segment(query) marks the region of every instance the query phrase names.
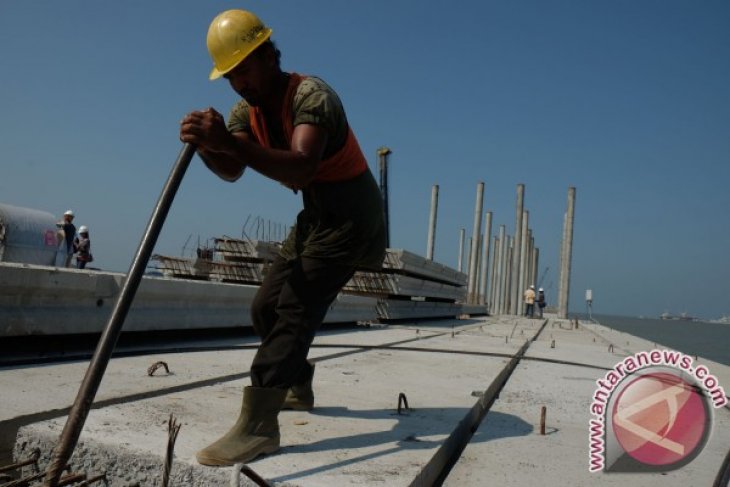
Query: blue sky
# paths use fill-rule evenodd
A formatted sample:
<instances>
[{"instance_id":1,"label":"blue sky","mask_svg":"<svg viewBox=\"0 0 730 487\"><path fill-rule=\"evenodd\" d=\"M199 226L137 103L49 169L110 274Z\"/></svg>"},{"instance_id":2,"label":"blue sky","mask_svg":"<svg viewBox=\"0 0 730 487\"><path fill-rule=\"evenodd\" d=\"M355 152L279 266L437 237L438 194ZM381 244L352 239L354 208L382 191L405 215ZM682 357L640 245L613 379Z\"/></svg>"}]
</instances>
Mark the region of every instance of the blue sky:
<instances>
[{"instance_id":1,"label":"blue sky","mask_svg":"<svg viewBox=\"0 0 730 487\"><path fill-rule=\"evenodd\" d=\"M351 124L376 174L376 148L390 146L391 245L425 255L431 186L439 183L440 195L435 260L456 267L460 227L470 236L477 183L485 182L485 210L494 211L494 234L502 223L514 234L516 184L525 183L525 204L540 253L540 266L549 300L557 298L560 236L569 186L577 187L571 310L584 311L584 289L593 289L594 312L654 316L666 311L712 317L730 312L730 28L730 2L673 0L456 2L295 0L265 1L42 1L0 3L0 80L2 160L0 202L60 213L71 207L78 215L76 222L90 226L96 266L126 272L163 184L180 149L177 124L187 111L213 106L226 115L237 98L225 81L209 82L210 61L204 43L209 22L218 12L231 8L251 9L273 28L286 70L321 76L340 93ZM290 224L301 204L298 197L251 171L233 185L217 179L196 158L186 174L155 251L177 256L206 238L223 235L240 236L244 221L258 219Z\"/></svg>"}]
</instances>

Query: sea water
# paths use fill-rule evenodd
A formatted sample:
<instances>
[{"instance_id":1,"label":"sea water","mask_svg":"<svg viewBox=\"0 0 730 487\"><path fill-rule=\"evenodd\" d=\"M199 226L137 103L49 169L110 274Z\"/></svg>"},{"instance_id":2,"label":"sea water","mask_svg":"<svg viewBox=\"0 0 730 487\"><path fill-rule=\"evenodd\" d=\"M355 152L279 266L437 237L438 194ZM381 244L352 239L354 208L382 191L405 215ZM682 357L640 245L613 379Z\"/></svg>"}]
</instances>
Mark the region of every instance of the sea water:
<instances>
[{"instance_id":1,"label":"sea water","mask_svg":"<svg viewBox=\"0 0 730 487\"><path fill-rule=\"evenodd\" d=\"M659 345L679 351L692 356L697 356L730 366L730 324L712 323L697 321L651 319L608 315L592 315L593 319L602 325L655 342Z\"/></svg>"}]
</instances>

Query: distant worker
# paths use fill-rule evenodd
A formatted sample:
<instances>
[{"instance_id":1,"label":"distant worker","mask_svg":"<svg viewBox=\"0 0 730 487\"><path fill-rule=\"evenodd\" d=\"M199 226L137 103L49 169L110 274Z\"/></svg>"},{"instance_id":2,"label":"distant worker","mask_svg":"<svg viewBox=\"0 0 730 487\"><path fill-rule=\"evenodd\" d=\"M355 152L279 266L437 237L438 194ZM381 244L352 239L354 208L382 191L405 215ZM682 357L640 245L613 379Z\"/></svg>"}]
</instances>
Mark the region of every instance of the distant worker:
<instances>
[{"instance_id":1,"label":"distant worker","mask_svg":"<svg viewBox=\"0 0 730 487\"><path fill-rule=\"evenodd\" d=\"M315 404L312 386L314 367L307 359L311 343L331 304L341 289L352 277L356 268L381 269L385 251L385 228L382 196L346 117L344 109L336 92L319 78L281 71L280 52L270 38L272 31L254 14L241 10L228 10L218 15L209 27L206 43L214 65L209 79L223 77L242 98L233 106L227 122L214 108L188 113L181 122L180 140L197 145L197 152L208 168L225 181L237 181L248 167L302 195L303 206L296 223L267 273L251 305L253 327L262 340L251 366L251 385L244 388L241 413L234 425L223 437L197 453L196 457L200 464L217 466L248 462L259 455L277 451L280 445L278 414L281 409L311 410Z\"/></svg>"},{"instance_id":2,"label":"distant worker","mask_svg":"<svg viewBox=\"0 0 730 487\"><path fill-rule=\"evenodd\" d=\"M77 269L85 269L86 264L93 261L93 257L91 253L91 245L88 228L89 227L83 225L79 227L79 236L74 241L74 247L76 254Z\"/></svg>"},{"instance_id":3,"label":"distant worker","mask_svg":"<svg viewBox=\"0 0 730 487\"><path fill-rule=\"evenodd\" d=\"M535 294L535 289L534 285L530 285L528 289L524 293L524 300L526 305L525 316L529 316L531 319L534 315L534 304L536 295Z\"/></svg>"},{"instance_id":4,"label":"distant worker","mask_svg":"<svg viewBox=\"0 0 730 487\"><path fill-rule=\"evenodd\" d=\"M74 242L76 235L76 226L72 223L75 216L73 210L67 210L64 214L62 220L56 223L56 225L59 229L59 242L65 250L65 258L64 265L66 268L71 267L71 264L74 252Z\"/></svg>"},{"instance_id":5,"label":"distant worker","mask_svg":"<svg viewBox=\"0 0 730 487\"><path fill-rule=\"evenodd\" d=\"M543 319L543 311L546 306L546 300L544 290L542 287L538 289L537 299L537 303L539 311L539 317Z\"/></svg>"}]
</instances>

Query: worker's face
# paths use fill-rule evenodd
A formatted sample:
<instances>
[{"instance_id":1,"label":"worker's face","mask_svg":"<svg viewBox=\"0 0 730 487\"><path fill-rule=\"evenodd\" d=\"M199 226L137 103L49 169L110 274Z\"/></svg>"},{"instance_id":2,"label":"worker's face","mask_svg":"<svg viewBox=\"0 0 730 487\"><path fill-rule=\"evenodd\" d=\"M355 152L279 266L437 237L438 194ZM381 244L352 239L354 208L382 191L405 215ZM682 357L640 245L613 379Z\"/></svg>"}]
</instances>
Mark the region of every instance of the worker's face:
<instances>
[{"instance_id":1,"label":"worker's face","mask_svg":"<svg viewBox=\"0 0 730 487\"><path fill-rule=\"evenodd\" d=\"M270 54L270 49L256 50L231 71L225 75L234 91L240 95L252 106L260 106L268 100L273 93L271 89L275 72L274 68L275 64Z\"/></svg>"},{"instance_id":2,"label":"worker's face","mask_svg":"<svg viewBox=\"0 0 730 487\"><path fill-rule=\"evenodd\" d=\"M64 215L64 217L65 221L70 223L73 219L74 217L70 215Z\"/></svg>"}]
</instances>

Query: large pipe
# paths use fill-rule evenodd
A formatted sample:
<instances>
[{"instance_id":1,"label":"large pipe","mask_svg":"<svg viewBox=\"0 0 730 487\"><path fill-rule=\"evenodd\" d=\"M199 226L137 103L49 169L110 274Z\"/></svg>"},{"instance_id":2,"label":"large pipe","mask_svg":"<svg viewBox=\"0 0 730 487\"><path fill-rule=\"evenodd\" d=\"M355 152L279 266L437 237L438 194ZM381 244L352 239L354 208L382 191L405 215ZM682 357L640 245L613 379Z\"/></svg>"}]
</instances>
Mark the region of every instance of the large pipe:
<instances>
[{"instance_id":1,"label":"large pipe","mask_svg":"<svg viewBox=\"0 0 730 487\"><path fill-rule=\"evenodd\" d=\"M433 260L435 241L438 202L439 186L434 184L432 188L431 203L428 236L426 259Z\"/></svg>"},{"instance_id":2,"label":"large pipe","mask_svg":"<svg viewBox=\"0 0 730 487\"><path fill-rule=\"evenodd\" d=\"M564 319L568 318L569 293L572 251L572 247L575 203L576 193L575 187L570 187L568 191L568 203L566 217L565 216L563 249L561 263L560 286L558 312L559 318Z\"/></svg>"},{"instance_id":3,"label":"large pipe","mask_svg":"<svg viewBox=\"0 0 730 487\"><path fill-rule=\"evenodd\" d=\"M514 315L519 314L518 304L520 295L523 293L519 288L519 281L514 274L519 273L520 257L520 253L522 238L522 224L524 205L524 198L525 184L517 184L517 194L514 243L512 253L511 268L513 274L510 287L510 302L509 313Z\"/></svg>"},{"instance_id":4,"label":"large pipe","mask_svg":"<svg viewBox=\"0 0 730 487\"><path fill-rule=\"evenodd\" d=\"M383 201L386 238L386 247L390 247L390 237L389 214L388 183L387 181L388 177L388 155L393 152L387 147L382 146L376 151L379 158L379 165L380 185Z\"/></svg>"},{"instance_id":5,"label":"large pipe","mask_svg":"<svg viewBox=\"0 0 730 487\"><path fill-rule=\"evenodd\" d=\"M479 237L481 233L481 223L483 207L484 182L478 182L477 189L474 217L472 240L472 248L470 252L469 263L469 277L467 290L469 303L476 303L475 297L477 290L479 241Z\"/></svg>"},{"instance_id":6,"label":"large pipe","mask_svg":"<svg viewBox=\"0 0 730 487\"><path fill-rule=\"evenodd\" d=\"M485 228L483 246L484 244L483 252L483 256L481 264L480 286L479 293L479 304L485 305L487 300L487 291L490 249L492 218L492 212L488 211L486 214Z\"/></svg>"},{"instance_id":7,"label":"large pipe","mask_svg":"<svg viewBox=\"0 0 730 487\"><path fill-rule=\"evenodd\" d=\"M154 247L172 203L184 175L196 150L194 145L185 144L180 152L157 202L109 319L103 331L74 403L70 411L47 473L45 483L51 487L56 487L62 472L74 450L115 346Z\"/></svg>"}]
</instances>

